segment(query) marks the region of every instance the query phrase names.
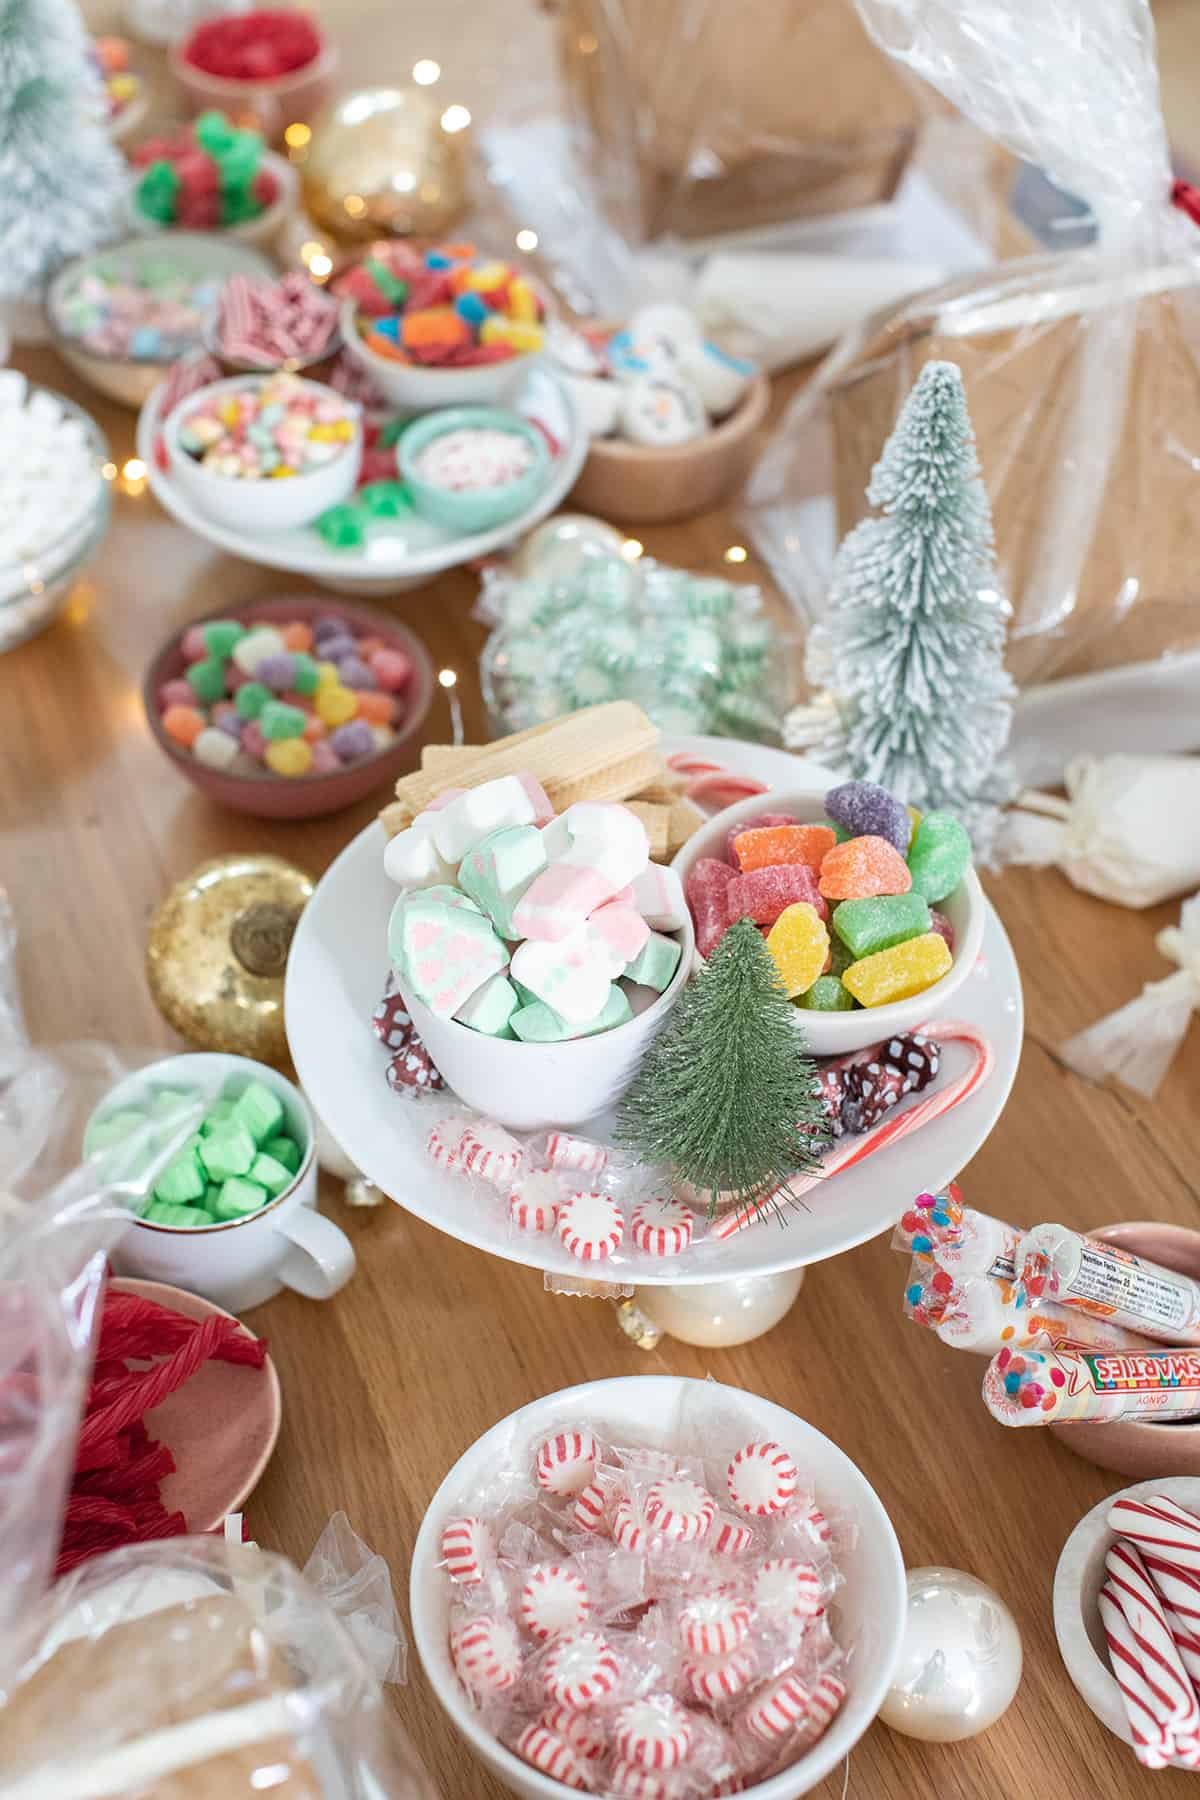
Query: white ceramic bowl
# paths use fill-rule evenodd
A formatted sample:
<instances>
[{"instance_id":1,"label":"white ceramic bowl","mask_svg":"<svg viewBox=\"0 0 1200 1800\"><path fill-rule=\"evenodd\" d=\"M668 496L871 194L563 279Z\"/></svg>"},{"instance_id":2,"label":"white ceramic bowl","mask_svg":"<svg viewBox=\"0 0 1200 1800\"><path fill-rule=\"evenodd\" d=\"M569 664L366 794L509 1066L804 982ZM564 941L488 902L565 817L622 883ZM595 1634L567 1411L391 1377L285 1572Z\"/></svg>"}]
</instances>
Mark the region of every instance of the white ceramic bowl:
<instances>
[{"instance_id":1,"label":"white ceramic bowl","mask_svg":"<svg viewBox=\"0 0 1200 1800\"><path fill-rule=\"evenodd\" d=\"M526 1800L561 1800L567 1790L514 1755L483 1728L458 1684L448 1650L449 1585L441 1568L440 1534L448 1517L474 1507L486 1482L505 1466L527 1464L532 1446L553 1427L588 1421L611 1433L618 1442L667 1445L685 1407L695 1436L696 1421L736 1411L790 1451L812 1483L821 1510L855 1519L858 1530L837 1551L845 1582L838 1594L832 1621L840 1640L855 1647L847 1672L848 1698L829 1729L809 1753L788 1768L745 1791L747 1800L791 1800L810 1791L845 1757L875 1718L888 1688L901 1645L906 1607L904 1566L895 1533L881 1501L856 1466L830 1439L785 1409L743 1390L675 1376L639 1376L592 1381L539 1399L496 1425L469 1448L442 1482L423 1519L411 1561L410 1608L417 1651L437 1699L457 1730L502 1782Z\"/></svg>"},{"instance_id":2,"label":"white ceramic bowl","mask_svg":"<svg viewBox=\"0 0 1200 1800\"><path fill-rule=\"evenodd\" d=\"M943 979L915 997L888 1005L839 1013L825 1013L795 1008L796 1023L803 1028L813 1055L833 1057L852 1054L898 1033L912 1031L929 1018L947 1016L953 997L976 965L983 940L986 904L977 875L972 867L953 894L937 905L955 928L953 967ZM724 843L732 826L766 811L792 813L804 824L825 819L824 798L827 788L782 787L737 803L714 815L687 843L672 862L683 881L697 860L708 855L723 861Z\"/></svg>"},{"instance_id":3,"label":"white ceramic bowl","mask_svg":"<svg viewBox=\"0 0 1200 1800\"><path fill-rule=\"evenodd\" d=\"M1107 1525L1107 1514L1117 1499L1147 1499L1157 1493L1168 1497L1189 1511L1200 1512L1200 1477L1157 1477L1109 1495L1083 1517L1067 1539L1060 1556L1053 1585L1054 1626L1062 1659L1077 1691L1104 1726L1127 1744L1132 1743L1126 1711L1107 1658L1105 1635L1097 1601L1105 1576L1105 1556L1118 1537ZM1177 1762L1173 1766L1190 1766Z\"/></svg>"},{"instance_id":4,"label":"white ceramic bowl","mask_svg":"<svg viewBox=\"0 0 1200 1800\"><path fill-rule=\"evenodd\" d=\"M245 480L212 473L180 447L180 430L190 416L213 397L261 386L270 376L237 375L209 384L177 407L164 424L163 435L172 477L194 505L213 521L232 530L259 534L283 531L312 523L329 508L347 501L354 491L362 458L361 409L341 396L336 396L355 423L355 436L334 459L314 470L283 480ZM301 386L327 398L333 392L319 383L301 381Z\"/></svg>"},{"instance_id":5,"label":"white ceramic bowl","mask_svg":"<svg viewBox=\"0 0 1200 1800\"><path fill-rule=\"evenodd\" d=\"M464 368L440 368L394 362L372 351L362 338L356 324L356 304L351 297L342 302L341 325L342 338L347 354L364 369L380 392L398 409L422 412L446 406L508 404L519 392L530 370L542 360L542 352L526 352L505 361Z\"/></svg>"}]
</instances>

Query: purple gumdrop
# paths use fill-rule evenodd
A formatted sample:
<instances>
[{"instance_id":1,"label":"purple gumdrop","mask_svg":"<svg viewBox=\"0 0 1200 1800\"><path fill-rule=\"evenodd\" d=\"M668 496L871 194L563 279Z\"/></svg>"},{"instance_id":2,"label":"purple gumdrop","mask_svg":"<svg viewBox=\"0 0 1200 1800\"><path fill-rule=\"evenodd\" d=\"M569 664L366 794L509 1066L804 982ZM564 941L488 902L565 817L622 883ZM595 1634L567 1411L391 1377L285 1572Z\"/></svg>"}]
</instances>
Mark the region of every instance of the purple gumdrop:
<instances>
[{"instance_id":1,"label":"purple gumdrop","mask_svg":"<svg viewBox=\"0 0 1200 1800\"><path fill-rule=\"evenodd\" d=\"M343 685L349 688L361 690L375 690L378 685L377 678L365 662L356 653L337 660L338 673Z\"/></svg>"},{"instance_id":2,"label":"purple gumdrop","mask_svg":"<svg viewBox=\"0 0 1200 1800\"><path fill-rule=\"evenodd\" d=\"M290 690L295 676L296 660L292 652L282 651L265 656L256 664L254 672L255 679L279 694Z\"/></svg>"},{"instance_id":3,"label":"purple gumdrop","mask_svg":"<svg viewBox=\"0 0 1200 1800\"><path fill-rule=\"evenodd\" d=\"M355 639L344 631L338 635L315 641L315 647L319 660L337 663L344 658L357 655L357 645Z\"/></svg>"},{"instance_id":4,"label":"purple gumdrop","mask_svg":"<svg viewBox=\"0 0 1200 1800\"><path fill-rule=\"evenodd\" d=\"M353 720L339 727L330 735L328 742L341 762L346 763L358 760L372 753L376 747L370 725L364 720Z\"/></svg>"},{"instance_id":5,"label":"purple gumdrop","mask_svg":"<svg viewBox=\"0 0 1200 1800\"><path fill-rule=\"evenodd\" d=\"M902 856L907 855L911 836L911 820L906 807L883 787L864 781L849 781L826 792L824 803L827 816L853 836L879 836L892 844Z\"/></svg>"},{"instance_id":6,"label":"purple gumdrop","mask_svg":"<svg viewBox=\"0 0 1200 1800\"><path fill-rule=\"evenodd\" d=\"M344 635L347 629L345 622L339 615L319 615L313 624L312 629L314 644L320 644L324 639Z\"/></svg>"},{"instance_id":7,"label":"purple gumdrop","mask_svg":"<svg viewBox=\"0 0 1200 1800\"><path fill-rule=\"evenodd\" d=\"M214 714L212 722L215 726L236 740L241 741L243 722L233 708L226 711L221 711L219 715Z\"/></svg>"}]
</instances>

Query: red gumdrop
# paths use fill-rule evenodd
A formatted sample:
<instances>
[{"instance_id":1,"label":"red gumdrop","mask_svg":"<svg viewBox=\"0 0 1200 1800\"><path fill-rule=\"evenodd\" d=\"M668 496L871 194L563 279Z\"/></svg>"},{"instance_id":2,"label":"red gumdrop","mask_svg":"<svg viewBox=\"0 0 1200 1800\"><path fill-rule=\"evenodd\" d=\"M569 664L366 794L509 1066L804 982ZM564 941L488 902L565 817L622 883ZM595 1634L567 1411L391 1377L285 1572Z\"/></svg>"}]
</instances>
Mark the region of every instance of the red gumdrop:
<instances>
[{"instance_id":1,"label":"red gumdrop","mask_svg":"<svg viewBox=\"0 0 1200 1800\"><path fill-rule=\"evenodd\" d=\"M450 304L454 296L449 270L425 270L412 281L405 305L405 312L409 313Z\"/></svg>"},{"instance_id":2,"label":"red gumdrop","mask_svg":"<svg viewBox=\"0 0 1200 1800\"><path fill-rule=\"evenodd\" d=\"M932 908L930 912L931 923L930 928L931 932L943 938L949 949L953 952L956 940L954 928L947 916Z\"/></svg>"},{"instance_id":3,"label":"red gumdrop","mask_svg":"<svg viewBox=\"0 0 1200 1800\"><path fill-rule=\"evenodd\" d=\"M731 924L741 917L749 917L759 924L773 924L787 907L798 902L808 902L825 922L829 918L828 905L819 893L815 871L808 865L799 863L765 867L735 876L726 889L727 922Z\"/></svg>"},{"instance_id":4,"label":"red gumdrop","mask_svg":"<svg viewBox=\"0 0 1200 1800\"><path fill-rule=\"evenodd\" d=\"M700 858L689 872L685 882L685 895L692 913L698 951L702 957L707 957L718 942L728 923L726 912L726 890L735 876L730 866L713 858Z\"/></svg>"},{"instance_id":5,"label":"red gumdrop","mask_svg":"<svg viewBox=\"0 0 1200 1800\"><path fill-rule=\"evenodd\" d=\"M176 218L177 225L184 229L203 231L215 229L220 222L220 199L216 193L209 195L199 195L183 201L182 195Z\"/></svg>"}]
</instances>

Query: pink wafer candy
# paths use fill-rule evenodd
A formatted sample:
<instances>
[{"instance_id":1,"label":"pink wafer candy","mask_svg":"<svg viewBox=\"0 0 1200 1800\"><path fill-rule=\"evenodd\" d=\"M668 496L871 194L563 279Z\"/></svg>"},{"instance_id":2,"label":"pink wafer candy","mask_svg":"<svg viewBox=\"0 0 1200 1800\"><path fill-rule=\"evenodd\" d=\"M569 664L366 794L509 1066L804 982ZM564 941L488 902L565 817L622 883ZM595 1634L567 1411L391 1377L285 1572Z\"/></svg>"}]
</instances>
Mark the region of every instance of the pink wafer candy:
<instances>
[{"instance_id":1,"label":"pink wafer candy","mask_svg":"<svg viewBox=\"0 0 1200 1800\"><path fill-rule=\"evenodd\" d=\"M523 1760L568 1788L587 1791L591 1786L581 1760L573 1748L560 1736L538 1721L528 1725L517 1739L516 1750Z\"/></svg>"},{"instance_id":2,"label":"pink wafer candy","mask_svg":"<svg viewBox=\"0 0 1200 1800\"><path fill-rule=\"evenodd\" d=\"M808 1711L809 1691L795 1673L785 1673L770 1684L750 1702L743 1715L745 1725L761 1741L772 1745L792 1731L796 1724Z\"/></svg>"},{"instance_id":3,"label":"pink wafer candy","mask_svg":"<svg viewBox=\"0 0 1200 1800\"><path fill-rule=\"evenodd\" d=\"M593 1434L586 1429L563 1431L543 1440L538 1449L535 1461L535 1474L538 1485L548 1492L564 1497L578 1494L592 1479L595 1467L601 1456L600 1445Z\"/></svg>"},{"instance_id":4,"label":"pink wafer candy","mask_svg":"<svg viewBox=\"0 0 1200 1800\"><path fill-rule=\"evenodd\" d=\"M521 1163L523 1153L520 1143L501 1127L487 1120L477 1119L466 1125L462 1133L459 1154L462 1168L501 1189L508 1189Z\"/></svg>"},{"instance_id":5,"label":"pink wafer candy","mask_svg":"<svg viewBox=\"0 0 1200 1800\"><path fill-rule=\"evenodd\" d=\"M745 1446L736 1453L728 1466L727 1479L730 1496L739 1509L752 1516L768 1516L783 1510L794 1496L798 1481L798 1472L792 1459L777 1443L756 1441Z\"/></svg>"},{"instance_id":6,"label":"pink wafer candy","mask_svg":"<svg viewBox=\"0 0 1200 1800\"><path fill-rule=\"evenodd\" d=\"M604 1637L595 1631L581 1630L554 1639L542 1666L542 1680L546 1691L554 1701L578 1711L589 1709L615 1689L620 1676L619 1662Z\"/></svg>"},{"instance_id":7,"label":"pink wafer candy","mask_svg":"<svg viewBox=\"0 0 1200 1800\"><path fill-rule=\"evenodd\" d=\"M549 1167L556 1170L586 1173L601 1173L608 1164L608 1151L600 1144L563 1132L550 1132L547 1141L546 1156Z\"/></svg>"},{"instance_id":8,"label":"pink wafer candy","mask_svg":"<svg viewBox=\"0 0 1200 1800\"><path fill-rule=\"evenodd\" d=\"M713 1704L732 1698L745 1689L754 1677L756 1666L752 1653L746 1647L739 1647L722 1656L686 1659L683 1666L684 1677L696 1699Z\"/></svg>"},{"instance_id":9,"label":"pink wafer candy","mask_svg":"<svg viewBox=\"0 0 1200 1800\"><path fill-rule=\"evenodd\" d=\"M603 947L607 955L610 979L616 979L630 962L634 961L649 940L650 928L643 917L632 907L613 899L600 906L590 915L587 927L589 938Z\"/></svg>"},{"instance_id":10,"label":"pink wafer candy","mask_svg":"<svg viewBox=\"0 0 1200 1800\"><path fill-rule=\"evenodd\" d=\"M1140 1545L1151 1548L1165 1560L1178 1567L1200 1572L1200 1519L1165 1496L1155 1495L1144 1500L1131 1498L1116 1501L1107 1514L1107 1524L1117 1535L1132 1539Z\"/></svg>"},{"instance_id":11,"label":"pink wafer candy","mask_svg":"<svg viewBox=\"0 0 1200 1800\"><path fill-rule=\"evenodd\" d=\"M819 1616L824 1610L820 1576L812 1565L795 1558L782 1557L770 1559L762 1564L754 1576L752 1591L755 1606L768 1617L777 1620L800 1619L807 1620Z\"/></svg>"},{"instance_id":12,"label":"pink wafer candy","mask_svg":"<svg viewBox=\"0 0 1200 1800\"><path fill-rule=\"evenodd\" d=\"M735 840L744 833L754 830L796 825L800 822L794 815L778 812L764 812L732 826L726 836L724 847L724 856L727 863L734 866L737 860L734 848Z\"/></svg>"},{"instance_id":13,"label":"pink wafer candy","mask_svg":"<svg viewBox=\"0 0 1200 1800\"><path fill-rule=\"evenodd\" d=\"M509 1219L519 1231L535 1234L548 1233L554 1228L563 1191L560 1181L550 1170L527 1174L511 1193L509 1200Z\"/></svg>"},{"instance_id":14,"label":"pink wafer candy","mask_svg":"<svg viewBox=\"0 0 1200 1800\"><path fill-rule=\"evenodd\" d=\"M579 1713L566 1706L556 1705L548 1708L542 1713L541 1723L549 1730L561 1738L585 1761L594 1761L603 1756L608 1748L607 1739L596 1716L587 1712Z\"/></svg>"},{"instance_id":15,"label":"pink wafer candy","mask_svg":"<svg viewBox=\"0 0 1200 1800\"><path fill-rule=\"evenodd\" d=\"M688 1714L678 1702L667 1694L656 1694L628 1702L617 1711L614 1721L614 1732L619 1758L642 1769L664 1770L676 1767L685 1759L691 1744L692 1732Z\"/></svg>"},{"instance_id":16,"label":"pink wafer candy","mask_svg":"<svg viewBox=\"0 0 1200 1800\"><path fill-rule=\"evenodd\" d=\"M530 1572L521 1589L520 1616L525 1627L535 1638L544 1641L581 1626L590 1611L590 1599L586 1585L574 1571L560 1564L539 1565Z\"/></svg>"},{"instance_id":17,"label":"pink wafer candy","mask_svg":"<svg viewBox=\"0 0 1200 1800\"><path fill-rule=\"evenodd\" d=\"M609 1195L592 1192L579 1192L571 1195L561 1204L556 1228L560 1239L568 1253L583 1261L601 1261L612 1255L620 1246L624 1232L624 1220L618 1203Z\"/></svg>"},{"instance_id":18,"label":"pink wafer candy","mask_svg":"<svg viewBox=\"0 0 1200 1800\"><path fill-rule=\"evenodd\" d=\"M451 1632L450 1643L452 1659L461 1680L473 1692L480 1695L501 1691L514 1685L520 1675L521 1657L516 1632L507 1619L491 1615L476 1615Z\"/></svg>"},{"instance_id":19,"label":"pink wafer candy","mask_svg":"<svg viewBox=\"0 0 1200 1800\"><path fill-rule=\"evenodd\" d=\"M642 1767L618 1758L613 1764L606 1781L606 1792L619 1800L667 1800L670 1793L667 1776L660 1772Z\"/></svg>"},{"instance_id":20,"label":"pink wafer candy","mask_svg":"<svg viewBox=\"0 0 1200 1800\"><path fill-rule=\"evenodd\" d=\"M426 1139L425 1149L427 1154L438 1166L449 1170L458 1169L461 1165L460 1155L466 1122L460 1118L445 1118L434 1123Z\"/></svg>"},{"instance_id":21,"label":"pink wafer candy","mask_svg":"<svg viewBox=\"0 0 1200 1800\"><path fill-rule=\"evenodd\" d=\"M736 876L729 864L713 858L699 858L688 873L684 886L685 895L693 917L697 949L702 958L709 956L727 926L727 889Z\"/></svg>"},{"instance_id":22,"label":"pink wafer candy","mask_svg":"<svg viewBox=\"0 0 1200 1800\"><path fill-rule=\"evenodd\" d=\"M751 1616L749 1604L729 1592L718 1591L698 1596L689 1602L680 1615L679 1628L684 1645L695 1657L712 1658L726 1655L744 1641L750 1632Z\"/></svg>"},{"instance_id":23,"label":"pink wafer candy","mask_svg":"<svg viewBox=\"0 0 1200 1800\"><path fill-rule=\"evenodd\" d=\"M631 1215L631 1233L635 1246L648 1254L662 1257L680 1254L693 1241L694 1211L681 1201L671 1199L642 1202Z\"/></svg>"},{"instance_id":24,"label":"pink wafer candy","mask_svg":"<svg viewBox=\"0 0 1200 1800\"><path fill-rule=\"evenodd\" d=\"M1172 1735L1166 1722L1169 1706L1160 1690L1148 1679L1141 1650L1125 1617L1112 1584L1106 1582L1098 1597L1098 1606L1107 1641L1110 1665L1122 1697L1135 1754L1140 1762L1149 1767L1165 1767L1170 1759Z\"/></svg>"},{"instance_id":25,"label":"pink wafer candy","mask_svg":"<svg viewBox=\"0 0 1200 1800\"><path fill-rule=\"evenodd\" d=\"M614 1488L606 1488L597 1481L590 1481L578 1494L572 1517L577 1528L593 1534L606 1532L612 1523L612 1514L618 1495Z\"/></svg>"},{"instance_id":26,"label":"pink wafer candy","mask_svg":"<svg viewBox=\"0 0 1200 1800\"><path fill-rule=\"evenodd\" d=\"M825 1672L819 1679L809 1695L808 1712L792 1741L793 1747L803 1750L811 1747L825 1732L844 1702L847 1690L844 1684L835 1674Z\"/></svg>"},{"instance_id":27,"label":"pink wafer candy","mask_svg":"<svg viewBox=\"0 0 1200 1800\"><path fill-rule=\"evenodd\" d=\"M754 1533L748 1525L718 1513L717 1522L711 1536L710 1547L716 1554L732 1556L742 1554L751 1548L754 1542Z\"/></svg>"},{"instance_id":28,"label":"pink wafer candy","mask_svg":"<svg viewBox=\"0 0 1200 1800\"><path fill-rule=\"evenodd\" d=\"M513 912L513 929L524 939L543 942L558 942L579 932L589 915L615 895L621 885L598 868L560 858L538 874L522 896Z\"/></svg>"},{"instance_id":29,"label":"pink wafer candy","mask_svg":"<svg viewBox=\"0 0 1200 1800\"><path fill-rule=\"evenodd\" d=\"M803 901L811 904L825 922L829 917L828 904L819 892L817 874L808 864L798 863L765 867L735 876L726 889L726 920L729 925L744 917L749 917L756 923L770 925L792 904Z\"/></svg>"},{"instance_id":30,"label":"pink wafer candy","mask_svg":"<svg viewBox=\"0 0 1200 1800\"><path fill-rule=\"evenodd\" d=\"M494 1549L491 1531L485 1521L475 1516L464 1516L447 1521L441 1537L441 1556L450 1580L462 1585L476 1585L483 1581L484 1567L490 1562Z\"/></svg>"},{"instance_id":31,"label":"pink wafer candy","mask_svg":"<svg viewBox=\"0 0 1200 1800\"><path fill-rule=\"evenodd\" d=\"M647 1492L645 1504L646 1519L658 1535L679 1542L697 1541L708 1535L716 1515L716 1504L711 1495L701 1486L687 1477L671 1476L653 1483Z\"/></svg>"},{"instance_id":32,"label":"pink wafer candy","mask_svg":"<svg viewBox=\"0 0 1200 1800\"><path fill-rule=\"evenodd\" d=\"M1105 1586L1110 1588L1145 1658L1155 1689L1163 1694L1167 1710L1166 1722L1173 1730L1191 1735L1200 1730L1200 1705L1166 1623L1161 1602L1152 1585L1138 1549L1132 1544L1119 1542L1110 1547L1104 1563L1109 1576Z\"/></svg>"}]
</instances>

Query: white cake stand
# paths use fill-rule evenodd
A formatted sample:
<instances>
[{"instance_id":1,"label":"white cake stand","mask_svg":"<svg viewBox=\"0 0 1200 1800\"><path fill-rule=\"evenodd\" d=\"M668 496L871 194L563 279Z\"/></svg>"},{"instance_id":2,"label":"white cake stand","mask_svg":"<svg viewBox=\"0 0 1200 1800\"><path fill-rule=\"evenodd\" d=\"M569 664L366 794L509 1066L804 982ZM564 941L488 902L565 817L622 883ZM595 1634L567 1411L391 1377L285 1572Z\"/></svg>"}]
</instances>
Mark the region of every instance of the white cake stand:
<instances>
[{"instance_id":1,"label":"white cake stand","mask_svg":"<svg viewBox=\"0 0 1200 1800\"><path fill-rule=\"evenodd\" d=\"M348 1157L369 1181L425 1222L487 1253L543 1270L568 1285L587 1272L553 1237L528 1237L510 1230L503 1205L433 1166L423 1152L424 1137L437 1110L436 1098L410 1103L387 1090L384 1057L370 1023L387 971L386 926L397 892L382 870L383 827L375 822L356 837L327 871L301 916L288 961L285 1002L289 1046L306 1094ZM985 1141L1005 1105L1016 1072L1023 1033L1022 993L1015 958L999 920L989 905L981 960L956 997L955 1013L992 1042L996 1067L986 1084L948 1113L810 1191L786 1224L759 1223L722 1242L703 1239L672 1261L650 1258L627 1246L603 1266L603 1279L638 1294L646 1312L663 1329L694 1343L743 1342L776 1324L796 1297L805 1267L850 1249L888 1230L909 1198L952 1181ZM665 738L665 751L685 750L770 785L795 786L801 759L782 751L713 737ZM943 1075L953 1079L967 1058L960 1045L946 1045ZM605 1137L612 1122L601 1119L590 1135Z\"/></svg>"}]
</instances>

